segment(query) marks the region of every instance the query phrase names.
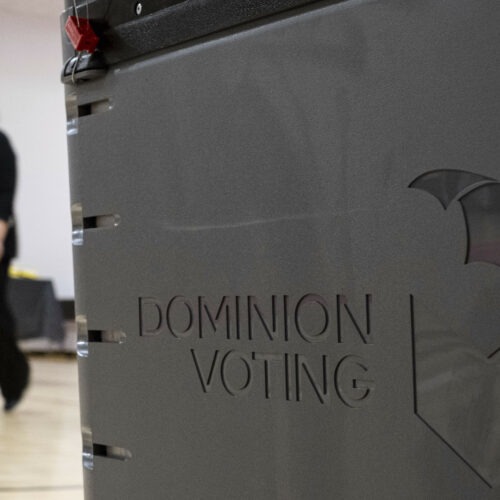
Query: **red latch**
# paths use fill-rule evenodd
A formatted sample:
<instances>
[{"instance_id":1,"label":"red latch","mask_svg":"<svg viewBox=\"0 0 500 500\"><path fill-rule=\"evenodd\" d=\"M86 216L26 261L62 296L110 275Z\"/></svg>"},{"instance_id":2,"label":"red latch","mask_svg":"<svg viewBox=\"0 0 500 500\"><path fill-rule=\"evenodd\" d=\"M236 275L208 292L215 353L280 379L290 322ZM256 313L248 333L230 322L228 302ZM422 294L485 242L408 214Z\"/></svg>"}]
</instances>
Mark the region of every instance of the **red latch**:
<instances>
[{"instance_id":1,"label":"red latch","mask_svg":"<svg viewBox=\"0 0 500 500\"><path fill-rule=\"evenodd\" d=\"M87 51L90 53L94 52L99 42L99 38L95 33L88 19L74 16L69 16L65 26L65 30L68 37L76 51Z\"/></svg>"}]
</instances>

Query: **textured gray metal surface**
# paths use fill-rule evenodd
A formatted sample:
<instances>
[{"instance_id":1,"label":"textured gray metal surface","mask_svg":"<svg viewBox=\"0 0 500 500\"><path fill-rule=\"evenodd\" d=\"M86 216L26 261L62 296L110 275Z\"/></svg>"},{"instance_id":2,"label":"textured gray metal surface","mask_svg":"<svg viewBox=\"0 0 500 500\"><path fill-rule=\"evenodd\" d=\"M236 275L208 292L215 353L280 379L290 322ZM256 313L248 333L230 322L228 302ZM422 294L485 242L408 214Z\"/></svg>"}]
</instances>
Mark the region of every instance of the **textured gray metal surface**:
<instances>
[{"instance_id":1,"label":"textured gray metal surface","mask_svg":"<svg viewBox=\"0 0 500 500\"><path fill-rule=\"evenodd\" d=\"M112 68L103 80L68 88L70 167L74 230L86 499L325 499L492 500L500 497L500 293L499 242L500 72L497 61L500 44L500 6L496 0L352 1L305 10Z\"/></svg>"}]
</instances>

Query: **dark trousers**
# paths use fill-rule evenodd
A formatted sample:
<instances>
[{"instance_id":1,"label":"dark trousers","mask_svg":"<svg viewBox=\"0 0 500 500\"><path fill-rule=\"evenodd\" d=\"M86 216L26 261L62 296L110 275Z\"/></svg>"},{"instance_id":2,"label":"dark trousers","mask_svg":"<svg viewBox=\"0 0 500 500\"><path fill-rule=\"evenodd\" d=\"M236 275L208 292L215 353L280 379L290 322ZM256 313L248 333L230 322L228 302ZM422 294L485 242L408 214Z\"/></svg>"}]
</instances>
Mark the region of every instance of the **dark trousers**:
<instances>
[{"instance_id":1,"label":"dark trousers","mask_svg":"<svg viewBox=\"0 0 500 500\"><path fill-rule=\"evenodd\" d=\"M26 358L17 345L15 337L15 322L9 306L6 299L6 295L8 279L7 275L10 259L5 256L0 262L0 388L4 398L8 400L18 399L28 382L29 368Z\"/></svg>"}]
</instances>

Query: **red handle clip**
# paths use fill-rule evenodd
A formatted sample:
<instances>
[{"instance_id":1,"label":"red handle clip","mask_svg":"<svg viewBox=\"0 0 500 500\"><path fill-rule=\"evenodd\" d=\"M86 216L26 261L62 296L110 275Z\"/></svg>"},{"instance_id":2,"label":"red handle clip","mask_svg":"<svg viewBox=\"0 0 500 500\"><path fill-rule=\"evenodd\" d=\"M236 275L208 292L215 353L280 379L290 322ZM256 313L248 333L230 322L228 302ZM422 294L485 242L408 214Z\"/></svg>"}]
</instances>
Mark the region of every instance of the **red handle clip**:
<instances>
[{"instance_id":1,"label":"red handle clip","mask_svg":"<svg viewBox=\"0 0 500 500\"><path fill-rule=\"evenodd\" d=\"M88 19L84 18L78 18L75 16L69 16L65 26L65 30L68 37L76 51L86 51L90 53L94 52L99 42L99 38L95 33Z\"/></svg>"}]
</instances>

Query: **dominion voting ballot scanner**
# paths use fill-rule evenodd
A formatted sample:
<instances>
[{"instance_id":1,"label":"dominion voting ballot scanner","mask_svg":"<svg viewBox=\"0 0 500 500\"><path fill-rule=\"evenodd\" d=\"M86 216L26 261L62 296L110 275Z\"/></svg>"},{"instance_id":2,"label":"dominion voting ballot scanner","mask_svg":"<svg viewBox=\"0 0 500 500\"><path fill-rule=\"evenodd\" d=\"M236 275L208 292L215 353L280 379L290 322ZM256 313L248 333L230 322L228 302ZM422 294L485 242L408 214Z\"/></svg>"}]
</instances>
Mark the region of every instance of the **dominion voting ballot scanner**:
<instances>
[{"instance_id":1,"label":"dominion voting ballot scanner","mask_svg":"<svg viewBox=\"0 0 500 500\"><path fill-rule=\"evenodd\" d=\"M176 499L497 500L500 496L500 104L500 4L494 0L356 0L334 1L279 0L66 1L62 28L73 229L85 499L150 500Z\"/></svg>"}]
</instances>

